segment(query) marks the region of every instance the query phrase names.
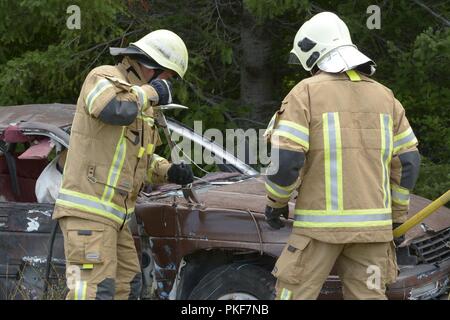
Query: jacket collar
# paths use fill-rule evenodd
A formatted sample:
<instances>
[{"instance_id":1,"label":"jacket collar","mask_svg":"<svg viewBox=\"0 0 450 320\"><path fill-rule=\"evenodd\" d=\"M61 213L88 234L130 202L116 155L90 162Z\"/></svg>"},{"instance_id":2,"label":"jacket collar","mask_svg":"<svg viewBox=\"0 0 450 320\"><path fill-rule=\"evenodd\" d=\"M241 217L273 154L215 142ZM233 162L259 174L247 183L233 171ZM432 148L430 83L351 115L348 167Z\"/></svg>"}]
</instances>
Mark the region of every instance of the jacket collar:
<instances>
[{"instance_id":1,"label":"jacket collar","mask_svg":"<svg viewBox=\"0 0 450 320\"><path fill-rule=\"evenodd\" d=\"M146 83L143 79L144 79L143 74L142 76L141 70L138 63L134 60L133 60L128 57L124 57L122 61L117 65L120 70L125 76L128 82L133 85L142 85Z\"/></svg>"}]
</instances>

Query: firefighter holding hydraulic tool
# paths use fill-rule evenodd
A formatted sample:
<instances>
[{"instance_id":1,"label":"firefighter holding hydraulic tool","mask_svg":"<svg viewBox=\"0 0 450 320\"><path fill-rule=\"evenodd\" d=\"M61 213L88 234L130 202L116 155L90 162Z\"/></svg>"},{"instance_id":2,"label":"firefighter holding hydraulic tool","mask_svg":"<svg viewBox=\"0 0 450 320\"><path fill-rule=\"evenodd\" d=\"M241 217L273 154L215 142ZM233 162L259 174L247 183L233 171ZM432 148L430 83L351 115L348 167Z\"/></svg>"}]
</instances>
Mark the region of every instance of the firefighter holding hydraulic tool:
<instances>
[{"instance_id":1,"label":"firefighter holding hydraulic tool","mask_svg":"<svg viewBox=\"0 0 450 320\"><path fill-rule=\"evenodd\" d=\"M139 261L133 239L127 223L132 215L138 194L143 184L168 182L184 185L192 184L193 174L190 166L183 164L172 164L153 153L156 145L161 144L155 120L153 106L170 104L172 100L171 88L168 78L183 77L188 67L188 52L183 40L173 32L166 30L156 30L126 48L110 48L111 55L123 57L122 62L114 66L100 66L90 72L84 82L79 98L71 132L70 145L64 169L64 177L55 207L53 219L58 219L64 238L67 276L69 291L67 299L138 299L141 289L141 274Z\"/></svg>"}]
</instances>

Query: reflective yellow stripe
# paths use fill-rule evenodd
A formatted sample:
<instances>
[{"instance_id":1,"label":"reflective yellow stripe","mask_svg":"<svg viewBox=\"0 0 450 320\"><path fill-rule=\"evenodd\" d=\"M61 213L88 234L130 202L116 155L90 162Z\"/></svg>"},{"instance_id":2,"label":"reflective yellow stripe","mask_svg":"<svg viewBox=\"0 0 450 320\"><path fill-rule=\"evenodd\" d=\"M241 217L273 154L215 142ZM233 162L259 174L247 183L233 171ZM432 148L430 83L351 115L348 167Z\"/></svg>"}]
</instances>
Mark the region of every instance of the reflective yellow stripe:
<instances>
[{"instance_id":1,"label":"reflective yellow stripe","mask_svg":"<svg viewBox=\"0 0 450 320\"><path fill-rule=\"evenodd\" d=\"M145 151L145 148L141 147L140 146L138 153L138 158L142 158L143 155Z\"/></svg>"},{"instance_id":2,"label":"reflective yellow stripe","mask_svg":"<svg viewBox=\"0 0 450 320\"><path fill-rule=\"evenodd\" d=\"M328 120L328 116L325 112L322 116L323 124L323 130L324 148L324 152L325 186L325 194L326 206L327 210L331 210L331 194L330 171L330 156L329 137Z\"/></svg>"},{"instance_id":3,"label":"reflective yellow stripe","mask_svg":"<svg viewBox=\"0 0 450 320\"><path fill-rule=\"evenodd\" d=\"M110 202L101 201L101 200L95 197L61 188L57 199L56 204L66 207L78 209L82 211L100 215L101 216L111 219L121 224L125 218L129 220L135 208L130 208L127 213L125 209Z\"/></svg>"},{"instance_id":4,"label":"reflective yellow stripe","mask_svg":"<svg viewBox=\"0 0 450 320\"><path fill-rule=\"evenodd\" d=\"M125 208L122 207L111 202L106 202L94 196L93 196L79 192L66 189L61 187L60 192L60 193L70 195L89 200L93 202L96 202L103 205L106 205L114 209L123 213L127 213L126 212ZM134 207L130 208L128 208L128 214L130 214L134 211Z\"/></svg>"},{"instance_id":5,"label":"reflective yellow stripe","mask_svg":"<svg viewBox=\"0 0 450 320\"><path fill-rule=\"evenodd\" d=\"M409 127L409 128L401 133L394 136L394 142L396 142L406 137L412 133L413 133L413 131L411 127Z\"/></svg>"},{"instance_id":6,"label":"reflective yellow stripe","mask_svg":"<svg viewBox=\"0 0 450 320\"><path fill-rule=\"evenodd\" d=\"M153 154L154 150L154 144L148 144L147 147L147 153L148 155Z\"/></svg>"},{"instance_id":7,"label":"reflective yellow stripe","mask_svg":"<svg viewBox=\"0 0 450 320\"><path fill-rule=\"evenodd\" d=\"M401 133L395 136L394 137L394 141L393 145L394 149L394 154L397 154L401 149L405 149L410 147L413 146L418 143L418 141L414 134L414 133L411 127L408 128L408 129Z\"/></svg>"},{"instance_id":8,"label":"reflective yellow stripe","mask_svg":"<svg viewBox=\"0 0 450 320\"><path fill-rule=\"evenodd\" d=\"M87 281L83 281L83 285L82 294L81 300L86 300L87 296Z\"/></svg>"},{"instance_id":9,"label":"reflective yellow stripe","mask_svg":"<svg viewBox=\"0 0 450 320\"><path fill-rule=\"evenodd\" d=\"M123 217L121 218L111 213L98 209L90 207L91 206L82 205L78 203L73 201L69 201L58 198L56 201L56 204L65 207L77 209L86 212L97 214L106 218L108 218L118 223L122 223L123 221Z\"/></svg>"},{"instance_id":10,"label":"reflective yellow stripe","mask_svg":"<svg viewBox=\"0 0 450 320\"><path fill-rule=\"evenodd\" d=\"M109 88L113 88L113 86L110 81L106 79L103 79L99 81L98 82L95 86L89 93L86 97L85 101L89 114L93 113L92 112L92 107L95 101L98 97L100 95L107 89Z\"/></svg>"},{"instance_id":11,"label":"reflective yellow stripe","mask_svg":"<svg viewBox=\"0 0 450 320\"><path fill-rule=\"evenodd\" d=\"M408 197L408 200L403 200L399 198L395 197L394 193L392 196L392 199L393 203L401 205L408 206L410 202Z\"/></svg>"},{"instance_id":12,"label":"reflective yellow stripe","mask_svg":"<svg viewBox=\"0 0 450 320\"><path fill-rule=\"evenodd\" d=\"M390 196L389 184L390 168L390 160L391 162L393 144L392 137L392 121L390 115L386 114L380 114L381 141L381 149L382 177L383 199L384 207L389 208L391 203Z\"/></svg>"},{"instance_id":13,"label":"reflective yellow stripe","mask_svg":"<svg viewBox=\"0 0 450 320\"><path fill-rule=\"evenodd\" d=\"M298 221L294 221L293 227L312 228L358 228L369 227L388 226L392 226L392 220L385 220L383 221L376 221L354 222L312 222Z\"/></svg>"},{"instance_id":14,"label":"reflective yellow stripe","mask_svg":"<svg viewBox=\"0 0 450 320\"><path fill-rule=\"evenodd\" d=\"M312 210L296 209L295 212L296 215L319 215L317 216L326 215L330 216L333 215L337 216L342 215L360 215L383 214L390 214L392 209L388 208L379 208L377 209L361 209L355 210L351 209L347 210Z\"/></svg>"},{"instance_id":15,"label":"reflective yellow stripe","mask_svg":"<svg viewBox=\"0 0 450 320\"><path fill-rule=\"evenodd\" d=\"M138 97L138 101L140 105L140 110L145 110L147 106L148 102L147 96L145 92L141 87L137 86L133 86L131 89L133 93L135 93Z\"/></svg>"},{"instance_id":16,"label":"reflective yellow stripe","mask_svg":"<svg viewBox=\"0 0 450 320\"><path fill-rule=\"evenodd\" d=\"M293 184L287 187L284 187L274 183L271 181L266 177L265 180L265 186L267 191L271 194L279 198L285 199L290 197L296 186L296 183Z\"/></svg>"},{"instance_id":17,"label":"reflective yellow stripe","mask_svg":"<svg viewBox=\"0 0 450 320\"><path fill-rule=\"evenodd\" d=\"M290 193L280 192L279 191L281 190L277 190L272 187L272 186L267 183L265 183L265 187L267 191L268 192L272 195L274 195L274 196L282 199L286 199L290 198Z\"/></svg>"},{"instance_id":18,"label":"reflective yellow stripe","mask_svg":"<svg viewBox=\"0 0 450 320\"><path fill-rule=\"evenodd\" d=\"M322 115L323 119L324 154L325 180L326 206L327 210L343 210L343 188L342 165L342 146L340 128L339 115L336 111L335 113L325 113Z\"/></svg>"},{"instance_id":19,"label":"reflective yellow stripe","mask_svg":"<svg viewBox=\"0 0 450 320\"><path fill-rule=\"evenodd\" d=\"M292 291L285 288L283 288L281 292L280 299L281 300L291 300L292 298Z\"/></svg>"},{"instance_id":20,"label":"reflective yellow stripe","mask_svg":"<svg viewBox=\"0 0 450 320\"><path fill-rule=\"evenodd\" d=\"M307 151L309 148L309 130L305 127L298 124L294 122L285 120L280 120L277 125L273 133L274 136L281 136L287 138L300 145L304 147Z\"/></svg>"},{"instance_id":21,"label":"reflective yellow stripe","mask_svg":"<svg viewBox=\"0 0 450 320\"><path fill-rule=\"evenodd\" d=\"M87 282L85 281L76 281L74 296L74 300L86 300L87 290Z\"/></svg>"},{"instance_id":22,"label":"reflective yellow stripe","mask_svg":"<svg viewBox=\"0 0 450 320\"><path fill-rule=\"evenodd\" d=\"M410 191L406 188L404 188L400 186L393 184L392 183L391 187L393 190L404 195L408 195L408 196L410 195Z\"/></svg>"},{"instance_id":23,"label":"reflective yellow stripe","mask_svg":"<svg viewBox=\"0 0 450 320\"><path fill-rule=\"evenodd\" d=\"M343 210L343 179L342 175L343 171L342 166L342 148L341 131L339 117L338 113L335 113L336 135L336 148L337 148L336 152L337 162L337 177L338 199L338 208L339 210Z\"/></svg>"},{"instance_id":24,"label":"reflective yellow stripe","mask_svg":"<svg viewBox=\"0 0 450 320\"><path fill-rule=\"evenodd\" d=\"M395 203L402 205L409 205L410 199L410 193L408 189L395 185L391 185L392 197L392 202Z\"/></svg>"},{"instance_id":25,"label":"reflective yellow stripe","mask_svg":"<svg viewBox=\"0 0 450 320\"><path fill-rule=\"evenodd\" d=\"M390 212L385 214L362 214L360 215L356 214L348 215L343 214L339 215L328 215L324 214L320 215L296 215L295 218L296 221L310 222L319 223L340 223L345 222L343 223L352 222L357 223L361 222L378 221L391 221L391 216Z\"/></svg>"},{"instance_id":26,"label":"reflective yellow stripe","mask_svg":"<svg viewBox=\"0 0 450 320\"><path fill-rule=\"evenodd\" d=\"M114 188L117 186L119 179L120 173L121 173L126 156L126 148L125 133L126 127L122 127L121 135L118 142L109 172L106 185L102 196L102 200L105 201L110 202L113 197L115 192Z\"/></svg>"},{"instance_id":27,"label":"reflective yellow stripe","mask_svg":"<svg viewBox=\"0 0 450 320\"><path fill-rule=\"evenodd\" d=\"M280 120L278 123L278 125L283 125L296 129L296 130L301 132L305 134L306 140L307 140L309 136L309 129L303 126L291 121L285 120Z\"/></svg>"},{"instance_id":28,"label":"reflective yellow stripe","mask_svg":"<svg viewBox=\"0 0 450 320\"><path fill-rule=\"evenodd\" d=\"M147 172L147 179L148 183L152 183L154 170L158 162L163 160L165 159L156 154L153 154L151 158L150 166Z\"/></svg>"},{"instance_id":29,"label":"reflective yellow stripe","mask_svg":"<svg viewBox=\"0 0 450 320\"><path fill-rule=\"evenodd\" d=\"M354 70L349 70L347 71L346 72L346 73L350 79L350 80L355 82L360 81L361 81L361 78L358 73Z\"/></svg>"},{"instance_id":30,"label":"reflective yellow stripe","mask_svg":"<svg viewBox=\"0 0 450 320\"><path fill-rule=\"evenodd\" d=\"M389 225L392 221L391 209L381 208L383 209L372 209L350 210L301 210L299 209L295 210L295 219L294 226L299 227L312 227L316 228L325 227L356 227L379 226Z\"/></svg>"},{"instance_id":31,"label":"reflective yellow stripe","mask_svg":"<svg viewBox=\"0 0 450 320\"><path fill-rule=\"evenodd\" d=\"M93 269L94 265L92 264L83 264L82 267L83 270L89 270Z\"/></svg>"},{"instance_id":32,"label":"reflective yellow stripe","mask_svg":"<svg viewBox=\"0 0 450 320\"><path fill-rule=\"evenodd\" d=\"M152 117L148 116L146 116L138 115L137 118L142 120L146 122L149 126L154 126L154 119Z\"/></svg>"}]
</instances>

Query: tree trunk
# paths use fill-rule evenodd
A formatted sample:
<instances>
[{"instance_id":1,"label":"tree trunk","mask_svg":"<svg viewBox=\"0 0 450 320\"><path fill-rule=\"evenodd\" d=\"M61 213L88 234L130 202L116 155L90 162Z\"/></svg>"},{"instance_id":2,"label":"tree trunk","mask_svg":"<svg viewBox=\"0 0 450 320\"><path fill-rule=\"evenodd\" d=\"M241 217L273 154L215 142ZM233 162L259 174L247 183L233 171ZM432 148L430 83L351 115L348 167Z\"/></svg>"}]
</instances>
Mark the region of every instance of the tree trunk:
<instances>
[{"instance_id":1,"label":"tree trunk","mask_svg":"<svg viewBox=\"0 0 450 320\"><path fill-rule=\"evenodd\" d=\"M257 24L253 15L244 7L243 11L241 33L241 47L242 51L240 96L243 104L251 106L251 119L259 121L265 121L273 108L274 102L272 98L273 96L274 82L271 63L271 40L264 24Z\"/></svg>"}]
</instances>

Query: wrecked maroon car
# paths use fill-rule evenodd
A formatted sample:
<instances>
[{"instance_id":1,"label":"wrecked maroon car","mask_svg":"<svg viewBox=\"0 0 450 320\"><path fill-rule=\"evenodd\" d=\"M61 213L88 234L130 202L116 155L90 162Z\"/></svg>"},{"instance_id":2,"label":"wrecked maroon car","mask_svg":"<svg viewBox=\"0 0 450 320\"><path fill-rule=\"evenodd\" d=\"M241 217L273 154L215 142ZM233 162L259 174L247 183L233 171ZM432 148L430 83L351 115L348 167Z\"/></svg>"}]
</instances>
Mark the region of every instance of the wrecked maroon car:
<instances>
[{"instance_id":1,"label":"wrecked maroon car","mask_svg":"<svg viewBox=\"0 0 450 320\"><path fill-rule=\"evenodd\" d=\"M179 186L173 185L155 186L141 193L136 206L136 215L130 223L141 260L144 282L142 298L163 299L273 299L275 279L271 276L271 271L286 242L292 227L292 219L279 232L269 228L264 219L265 194L264 185L256 170L191 130L171 120L169 124L170 129L210 152L223 163L217 165L218 170L196 180L193 186L200 200L200 204L187 203ZM59 230L52 242L52 231L54 224L51 219L53 203L37 203L35 192L36 180L57 151L67 149L75 105L49 104L0 107L0 299L42 299L47 287L49 292L44 298L64 298L64 272L65 268L62 237ZM450 268L450 209L442 208L409 231L403 244L397 248L397 257L400 270L398 281L390 286L387 293L390 299L442 299L448 293ZM321 290L320 299L342 299L339 277L331 274ZM412 195L410 215L415 214L431 201Z\"/></svg>"}]
</instances>

